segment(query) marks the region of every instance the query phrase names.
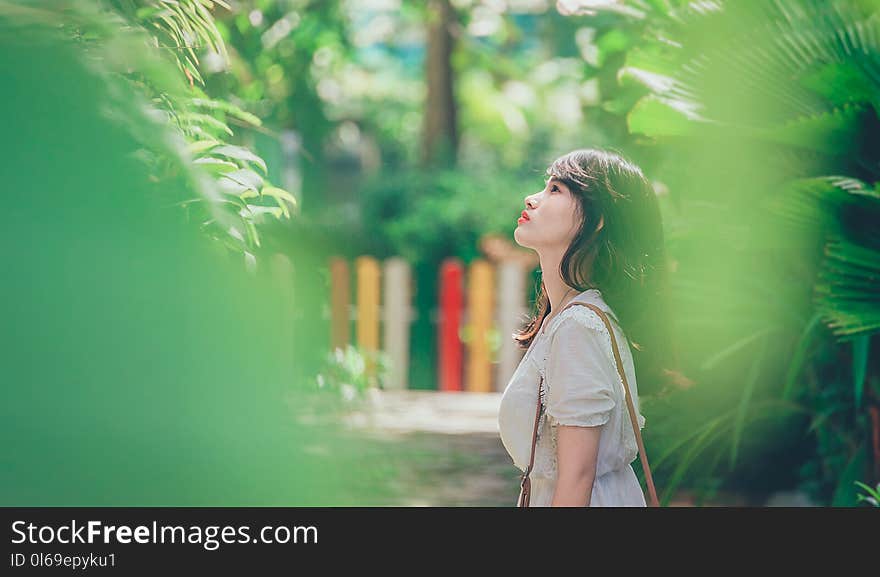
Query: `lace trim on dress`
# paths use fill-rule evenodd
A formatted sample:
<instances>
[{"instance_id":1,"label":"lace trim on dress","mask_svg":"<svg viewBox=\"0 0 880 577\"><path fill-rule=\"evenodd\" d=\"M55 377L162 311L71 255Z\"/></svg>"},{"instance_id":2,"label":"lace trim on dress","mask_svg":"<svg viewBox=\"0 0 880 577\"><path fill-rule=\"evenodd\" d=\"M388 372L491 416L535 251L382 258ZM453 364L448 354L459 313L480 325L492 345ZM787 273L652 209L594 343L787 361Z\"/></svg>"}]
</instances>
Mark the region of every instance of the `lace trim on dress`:
<instances>
[{"instance_id":1,"label":"lace trim on dress","mask_svg":"<svg viewBox=\"0 0 880 577\"><path fill-rule=\"evenodd\" d=\"M557 438L555 426L549 436L549 442L547 442L547 437L542 434L536 446L536 451L534 467L534 473L537 477L552 478L556 478L558 465L557 460Z\"/></svg>"}]
</instances>

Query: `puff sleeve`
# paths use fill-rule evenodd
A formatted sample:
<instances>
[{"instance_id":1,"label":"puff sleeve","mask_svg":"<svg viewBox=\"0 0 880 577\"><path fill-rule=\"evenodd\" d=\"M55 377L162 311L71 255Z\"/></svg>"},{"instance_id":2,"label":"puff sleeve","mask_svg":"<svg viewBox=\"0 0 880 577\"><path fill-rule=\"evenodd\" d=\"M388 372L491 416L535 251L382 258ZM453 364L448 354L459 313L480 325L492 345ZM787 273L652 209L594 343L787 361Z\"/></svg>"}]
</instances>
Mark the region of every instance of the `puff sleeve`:
<instances>
[{"instance_id":1,"label":"puff sleeve","mask_svg":"<svg viewBox=\"0 0 880 577\"><path fill-rule=\"evenodd\" d=\"M607 423L616 404L615 385L615 375L610 373L610 369L617 369L611 365L600 339L605 337L604 332L588 326L572 316L561 320L553 335L548 352L545 381L546 387L546 412L552 425L598 426Z\"/></svg>"}]
</instances>

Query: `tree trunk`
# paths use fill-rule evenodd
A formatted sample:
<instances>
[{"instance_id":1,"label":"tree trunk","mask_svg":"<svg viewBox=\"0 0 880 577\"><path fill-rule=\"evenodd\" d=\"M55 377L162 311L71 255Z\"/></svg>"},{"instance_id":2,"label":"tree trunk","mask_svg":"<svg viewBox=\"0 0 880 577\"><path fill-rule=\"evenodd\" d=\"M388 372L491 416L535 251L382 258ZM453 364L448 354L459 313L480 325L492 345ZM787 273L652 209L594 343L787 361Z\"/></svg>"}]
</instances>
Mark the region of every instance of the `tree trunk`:
<instances>
[{"instance_id":1,"label":"tree trunk","mask_svg":"<svg viewBox=\"0 0 880 577\"><path fill-rule=\"evenodd\" d=\"M428 30L426 62L427 96L425 105L422 146L422 162L424 166L452 165L455 163L458 143L456 106L454 96L454 80L451 62L451 56L453 49L453 37L451 31L454 21L454 15L449 0L428 0Z\"/></svg>"}]
</instances>

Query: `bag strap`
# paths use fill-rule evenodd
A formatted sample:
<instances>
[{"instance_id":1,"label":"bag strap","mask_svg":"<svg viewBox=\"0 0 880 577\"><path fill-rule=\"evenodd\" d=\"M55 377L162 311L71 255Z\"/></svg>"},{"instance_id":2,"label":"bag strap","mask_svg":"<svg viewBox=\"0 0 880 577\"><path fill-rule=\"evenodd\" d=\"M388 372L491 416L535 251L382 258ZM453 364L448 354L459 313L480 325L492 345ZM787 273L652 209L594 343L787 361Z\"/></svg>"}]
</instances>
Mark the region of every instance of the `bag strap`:
<instances>
[{"instance_id":1,"label":"bag strap","mask_svg":"<svg viewBox=\"0 0 880 577\"><path fill-rule=\"evenodd\" d=\"M533 467L539 417L541 405L539 392L539 396L536 408L535 423L531 447L531 451L529 463L521 479L521 488L520 497L517 504L518 507L529 507L531 483L530 482L530 473ZM543 375L539 384L539 390L540 392L540 385L543 381Z\"/></svg>"},{"instance_id":2,"label":"bag strap","mask_svg":"<svg viewBox=\"0 0 880 577\"><path fill-rule=\"evenodd\" d=\"M602 309L593 304L576 301L572 301L562 311L574 305L581 305L589 307L599 315L606 327L611 337L613 350L618 372L622 379L625 386L625 396L631 422L638 445L638 449L649 492L649 507L660 507L642 438L628 383L614 332L606 314ZM540 387L543 383L543 375L539 382L539 391L529 464L522 477L520 497L517 504L518 507L529 507L531 485L529 476L533 466L541 404L540 399Z\"/></svg>"}]
</instances>

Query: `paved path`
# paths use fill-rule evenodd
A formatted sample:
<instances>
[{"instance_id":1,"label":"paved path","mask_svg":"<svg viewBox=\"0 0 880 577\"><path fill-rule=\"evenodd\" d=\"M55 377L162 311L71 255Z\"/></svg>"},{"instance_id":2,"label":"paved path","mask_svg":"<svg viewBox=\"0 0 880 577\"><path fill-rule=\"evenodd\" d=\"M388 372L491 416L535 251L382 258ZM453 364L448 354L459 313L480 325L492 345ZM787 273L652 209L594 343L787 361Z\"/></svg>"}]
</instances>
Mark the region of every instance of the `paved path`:
<instances>
[{"instance_id":1,"label":"paved path","mask_svg":"<svg viewBox=\"0 0 880 577\"><path fill-rule=\"evenodd\" d=\"M396 474L392 482L393 492L376 505L401 506L514 506L519 490L519 470L514 466L500 440L497 421L501 393L461 393L414 390L396 391L375 391L370 396L372 410L353 413L347 419L348 424L364 442L372 445L387 458L392 459Z\"/></svg>"},{"instance_id":2,"label":"paved path","mask_svg":"<svg viewBox=\"0 0 880 577\"><path fill-rule=\"evenodd\" d=\"M392 391L374 390L369 391L373 413L361 413L353 415L349 421L352 425L379 429L388 432L413 432L418 431L434 433L463 435L474 434L498 435L497 417L502 393L445 392L412 390Z\"/></svg>"}]
</instances>

